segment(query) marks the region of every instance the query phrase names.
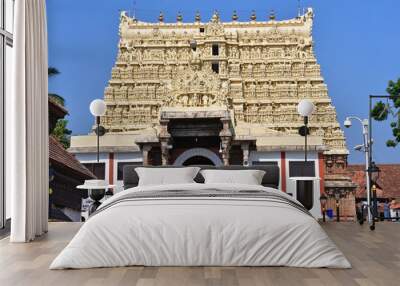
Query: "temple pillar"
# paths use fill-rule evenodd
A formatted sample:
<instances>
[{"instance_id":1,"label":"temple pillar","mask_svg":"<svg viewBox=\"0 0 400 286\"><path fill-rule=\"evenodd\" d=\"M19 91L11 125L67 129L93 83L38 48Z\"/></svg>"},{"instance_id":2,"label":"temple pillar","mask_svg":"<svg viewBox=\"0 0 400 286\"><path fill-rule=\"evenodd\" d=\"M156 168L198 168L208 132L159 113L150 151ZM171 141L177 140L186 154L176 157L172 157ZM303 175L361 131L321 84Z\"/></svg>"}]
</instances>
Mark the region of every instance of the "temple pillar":
<instances>
[{"instance_id":1,"label":"temple pillar","mask_svg":"<svg viewBox=\"0 0 400 286\"><path fill-rule=\"evenodd\" d=\"M168 141L164 140L161 140L161 156L162 164L163 166L168 165L169 165L170 153L170 148L169 139Z\"/></svg>"},{"instance_id":2,"label":"temple pillar","mask_svg":"<svg viewBox=\"0 0 400 286\"><path fill-rule=\"evenodd\" d=\"M161 119L160 122L160 133L159 138L161 146L161 155L162 165L164 166L169 164L170 150L170 142L171 136L169 132L168 131L168 126L169 120Z\"/></svg>"},{"instance_id":3,"label":"temple pillar","mask_svg":"<svg viewBox=\"0 0 400 286\"><path fill-rule=\"evenodd\" d=\"M146 166L150 165L149 164L149 153L152 148L152 146L150 145L144 145L143 144L142 149L143 165Z\"/></svg>"},{"instance_id":4,"label":"temple pillar","mask_svg":"<svg viewBox=\"0 0 400 286\"><path fill-rule=\"evenodd\" d=\"M230 154L229 154L231 146L232 137L232 133L230 129L230 118L226 117L222 118L221 119L221 120L223 127L219 135L220 135L221 143L222 159L225 166L229 165Z\"/></svg>"},{"instance_id":5,"label":"temple pillar","mask_svg":"<svg viewBox=\"0 0 400 286\"><path fill-rule=\"evenodd\" d=\"M230 153L231 141L231 137L221 137L221 149L222 153L221 153L224 166L228 166L229 164L230 156L229 151Z\"/></svg>"}]
</instances>

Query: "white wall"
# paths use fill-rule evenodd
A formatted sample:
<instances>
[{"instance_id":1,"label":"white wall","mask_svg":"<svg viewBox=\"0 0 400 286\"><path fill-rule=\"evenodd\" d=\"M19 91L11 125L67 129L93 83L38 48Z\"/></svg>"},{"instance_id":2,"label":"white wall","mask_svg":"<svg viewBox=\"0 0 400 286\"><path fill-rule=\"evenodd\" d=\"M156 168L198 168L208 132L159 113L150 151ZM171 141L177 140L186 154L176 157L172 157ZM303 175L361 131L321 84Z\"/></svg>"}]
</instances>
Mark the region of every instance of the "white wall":
<instances>
[{"instance_id":1,"label":"white wall","mask_svg":"<svg viewBox=\"0 0 400 286\"><path fill-rule=\"evenodd\" d=\"M285 152L286 178L280 178L279 189L282 189L282 181L285 180L286 182L286 192L291 193L294 198L296 198L296 180L289 178L289 161L304 161L304 151L289 151ZM320 204L319 200L320 196L319 166L318 153L314 151L308 151L308 161L314 161L315 167L315 179L313 184L314 196L313 208L310 211L313 216L319 218L321 217L321 211ZM282 168L281 163L281 151L269 152L263 152L251 151L249 157L249 163L251 164L255 161L264 162L262 161L270 162L272 161L277 162L280 169Z\"/></svg>"}]
</instances>

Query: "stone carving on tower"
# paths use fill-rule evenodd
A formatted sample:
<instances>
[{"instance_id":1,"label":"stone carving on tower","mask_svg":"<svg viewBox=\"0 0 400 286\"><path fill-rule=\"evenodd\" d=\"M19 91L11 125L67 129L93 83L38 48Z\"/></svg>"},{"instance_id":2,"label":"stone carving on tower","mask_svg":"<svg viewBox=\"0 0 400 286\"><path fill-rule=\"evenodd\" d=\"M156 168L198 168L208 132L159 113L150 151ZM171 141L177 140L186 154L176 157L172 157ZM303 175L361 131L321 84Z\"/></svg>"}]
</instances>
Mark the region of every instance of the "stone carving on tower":
<instances>
[{"instance_id":1,"label":"stone carving on tower","mask_svg":"<svg viewBox=\"0 0 400 286\"><path fill-rule=\"evenodd\" d=\"M119 50L116 62L111 72L111 78L103 96L108 106L106 115L102 119L102 123L109 132L129 132L159 126L161 108L165 106L181 108L219 106L228 108L233 117L233 126L255 125L282 134L297 134L298 127L302 125L302 118L297 114L296 107L298 102L304 98L312 99L317 109L310 119L310 129L311 135L321 136L328 149L325 154L347 154L344 135L336 118L336 114L314 53L312 35L313 13L311 8L303 15L293 19L280 21L275 19L275 14L268 19L252 16L248 22L240 22L235 12L232 22L221 22L217 11L208 22L202 22L198 13L192 23L183 22L183 17L179 13L177 23L166 23L162 17L153 23L143 22L127 16L125 12L121 13Z\"/></svg>"},{"instance_id":2,"label":"stone carving on tower","mask_svg":"<svg viewBox=\"0 0 400 286\"><path fill-rule=\"evenodd\" d=\"M216 106L227 107L227 82L222 83L217 74L203 71L193 70L188 70L188 71L178 75L176 79L173 79L167 89L167 96L162 106L189 107L203 107Z\"/></svg>"}]
</instances>

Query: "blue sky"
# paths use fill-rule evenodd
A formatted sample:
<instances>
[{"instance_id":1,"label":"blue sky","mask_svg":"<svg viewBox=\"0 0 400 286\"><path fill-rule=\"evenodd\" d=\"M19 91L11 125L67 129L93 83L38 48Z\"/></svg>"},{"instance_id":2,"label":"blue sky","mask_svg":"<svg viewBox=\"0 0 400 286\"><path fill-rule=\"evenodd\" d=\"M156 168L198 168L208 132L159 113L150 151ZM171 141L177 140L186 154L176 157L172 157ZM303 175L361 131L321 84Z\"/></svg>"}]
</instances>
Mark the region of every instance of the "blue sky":
<instances>
[{"instance_id":1,"label":"blue sky","mask_svg":"<svg viewBox=\"0 0 400 286\"><path fill-rule=\"evenodd\" d=\"M277 19L285 19L295 17L297 13L298 0L241 1L223 0L216 1L206 0L197 1L177 0L83 0L47 0L49 36L49 64L59 69L62 73L49 81L49 90L65 97L69 113L69 128L76 134L87 134L93 122L88 106L92 99L103 97L103 91L110 77L111 69L115 61L117 51L119 14L119 10L135 11L137 18L146 21L156 21L160 11L164 11L166 21L175 21L177 12L181 11L185 20L192 21L196 10L200 11L203 20L209 20L214 9L219 10L222 20L229 20L233 10L237 10L240 20L247 20L254 8L259 19L266 19L271 9L275 10ZM398 14L400 10L400 1L396 0L307 0L301 0L301 7L313 7L315 15L313 33L317 58L337 112L340 123L349 115L368 117L368 94L381 94L385 92L388 80L400 78L400 43ZM385 142L392 135L387 123L374 122L375 160L381 163L400 163L400 146L396 149L386 147ZM361 153L353 151L353 147L362 142L361 127L355 122L353 127L345 130L348 146L351 153L349 159L351 163L363 162L363 157Z\"/></svg>"}]
</instances>

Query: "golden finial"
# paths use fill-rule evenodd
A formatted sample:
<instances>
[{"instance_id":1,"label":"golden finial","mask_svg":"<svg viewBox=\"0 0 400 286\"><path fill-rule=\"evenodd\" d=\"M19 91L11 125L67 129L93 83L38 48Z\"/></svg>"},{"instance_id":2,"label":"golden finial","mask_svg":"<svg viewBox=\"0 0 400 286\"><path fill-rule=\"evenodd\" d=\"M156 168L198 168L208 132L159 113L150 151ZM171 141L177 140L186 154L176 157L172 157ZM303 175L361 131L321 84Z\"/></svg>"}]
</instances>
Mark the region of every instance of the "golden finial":
<instances>
[{"instance_id":1,"label":"golden finial","mask_svg":"<svg viewBox=\"0 0 400 286\"><path fill-rule=\"evenodd\" d=\"M275 20L276 19L274 10L271 10L269 17L270 20Z\"/></svg>"},{"instance_id":2,"label":"golden finial","mask_svg":"<svg viewBox=\"0 0 400 286\"><path fill-rule=\"evenodd\" d=\"M196 22L200 22L201 21L201 17L199 11L196 11L195 20Z\"/></svg>"},{"instance_id":3,"label":"golden finial","mask_svg":"<svg viewBox=\"0 0 400 286\"><path fill-rule=\"evenodd\" d=\"M214 12L212 16L212 22L219 22L220 18L219 19L219 14L217 10L214 10Z\"/></svg>"},{"instance_id":4,"label":"golden finial","mask_svg":"<svg viewBox=\"0 0 400 286\"><path fill-rule=\"evenodd\" d=\"M255 21L256 19L256 14L254 10L252 10L251 18L250 16L251 21Z\"/></svg>"},{"instance_id":5,"label":"golden finial","mask_svg":"<svg viewBox=\"0 0 400 286\"><path fill-rule=\"evenodd\" d=\"M161 11L158 18L159 22L164 22L164 16L162 11Z\"/></svg>"},{"instance_id":6,"label":"golden finial","mask_svg":"<svg viewBox=\"0 0 400 286\"><path fill-rule=\"evenodd\" d=\"M233 11L232 19L233 21L237 21L239 17L238 16L236 10Z\"/></svg>"},{"instance_id":7,"label":"golden finial","mask_svg":"<svg viewBox=\"0 0 400 286\"><path fill-rule=\"evenodd\" d=\"M181 13L182 12L178 12L177 18L177 22L182 22L183 21L183 17Z\"/></svg>"}]
</instances>

